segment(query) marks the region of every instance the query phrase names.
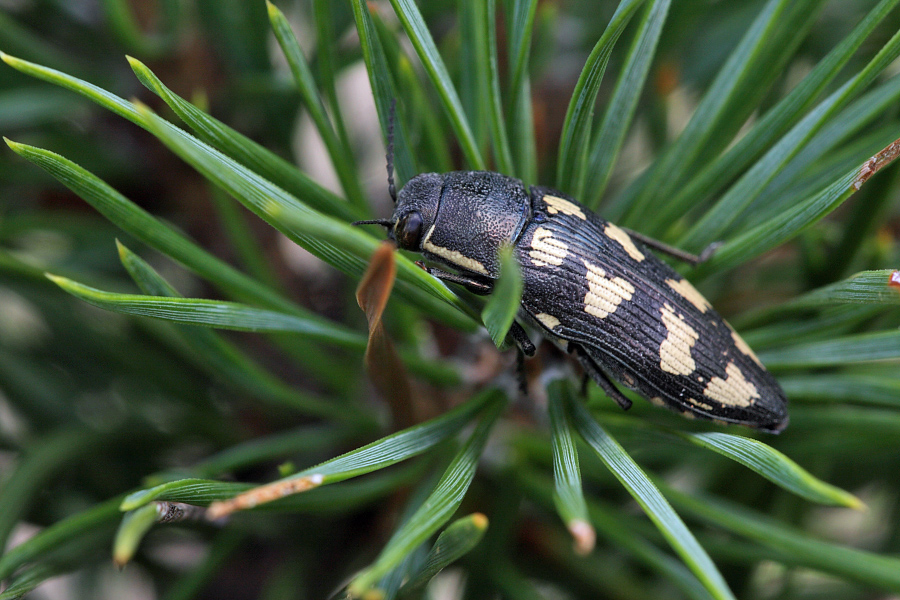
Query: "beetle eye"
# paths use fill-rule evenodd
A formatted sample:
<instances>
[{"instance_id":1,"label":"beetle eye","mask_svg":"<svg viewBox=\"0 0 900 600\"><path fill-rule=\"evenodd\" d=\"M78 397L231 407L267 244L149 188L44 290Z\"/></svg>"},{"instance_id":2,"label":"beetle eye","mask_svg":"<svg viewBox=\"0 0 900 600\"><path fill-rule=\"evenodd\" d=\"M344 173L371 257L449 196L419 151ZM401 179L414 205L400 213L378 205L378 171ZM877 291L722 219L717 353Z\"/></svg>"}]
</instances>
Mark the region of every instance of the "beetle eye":
<instances>
[{"instance_id":1,"label":"beetle eye","mask_svg":"<svg viewBox=\"0 0 900 600\"><path fill-rule=\"evenodd\" d=\"M414 250L418 248L419 242L422 234L423 220L419 212L414 211L406 214L402 217L398 221L394 231L395 237L401 249Z\"/></svg>"}]
</instances>

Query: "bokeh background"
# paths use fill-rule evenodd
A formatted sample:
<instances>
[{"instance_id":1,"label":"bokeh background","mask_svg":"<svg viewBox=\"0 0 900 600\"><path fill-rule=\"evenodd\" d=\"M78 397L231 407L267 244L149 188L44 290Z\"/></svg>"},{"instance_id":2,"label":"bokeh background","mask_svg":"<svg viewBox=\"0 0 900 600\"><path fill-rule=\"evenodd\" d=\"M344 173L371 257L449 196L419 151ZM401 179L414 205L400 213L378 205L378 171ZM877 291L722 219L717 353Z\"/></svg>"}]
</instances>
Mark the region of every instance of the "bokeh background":
<instances>
[{"instance_id":1,"label":"bokeh background","mask_svg":"<svg viewBox=\"0 0 900 600\"><path fill-rule=\"evenodd\" d=\"M215 474L224 479L264 483L378 438L371 430L341 426L243 388L184 340L190 331L164 322L115 314L85 304L44 277L45 270L104 290L138 293L120 260L116 240L142 257L187 298L225 298L223 291L113 225L69 189L4 146L0 154L0 547L8 550L52 524L176 473L191 473L225 451L261 440L284 444ZM248 0L0 0L0 50L92 83L125 99L136 99L177 123L171 109L138 81L125 55L139 59L176 93L293 164L325 188L341 196L343 187L276 42L264 1ZM434 464L423 462L376 491L303 510L253 514L225 525L192 520L150 531L127 568L117 569L109 556L119 517L107 515L74 539L46 548L36 560L53 577L29 596L37 599L94 598L324 598L375 557L424 481L435 482ZM145 131L78 95L0 64L0 134L62 155L101 178L139 206L302 307L364 333L366 320L352 297L358 281L313 256L232 200ZM900 340L888 338L882 353L841 380L849 389L820 401L811 382L821 370L811 368L794 379L798 400L792 428L771 443L814 474L862 498L867 511L819 507L785 494L757 475L717 455L636 435L627 421L611 425L636 459L682 489L703 488L789 526L799 535L890 557L899 554ZM613 540L604 538L590 561L576 556L551 504L537 502L550 479L519 481L514 472L523 465L549 477L546 424L539 390L537 406L515 405L485 453L486 471L467 497L466 509L488 513L491 534L460 568L444 572L431 588L432 597L663 598L694 596ZM779 303L862 270L900 266L900 184L896 167L888 167L831 216L761 258L707 278L703 288L726 317ZM612 204L680 133L730 54L768 2L673 1L647 79L598 212ZM338 104L362 191L376 217L389 214L383 137L349 1L279 0L329 105ZM569 100L587 58L616 9L616 3L597 0L537 1L529 71L538 183L556 182L558 146ZM739 598L893 598L900 587L822 566L843 557L826 553L820 564L692 517L691 524ZM511 379L512 355L498 353L484 332L459 331L399 302L386 321L396 342L454 370L448 382L435 377L417 405L419 419L440 414L495 377ZM247 333L226 333L226 339L289 388L340 404L351 397L378 421L381 435L394 430L384 401L366 380L360 349L324 349ZM868 0L810 2L811 16L788 42L796 48L766 74L736 140L844 39L876 3ZM490 127L466 35L467 2L429 0L418 4L454 81L481 147L489 147ZM786 317L758 339L776 349L799 331L823 336L898 329L900 302L889 301L853 318L825 311ZM863 161L900 135L900 101L892 100L801 174L805 182ZM425 85L418 106L434 106L434 119L411 115L418 171L469 167L430 88ZM588 484L614 521L620 517L659 549L667 546L612 478L599 475ZM875 29L825 92L854 75L900 28L900 11L894 10ZM384 35L394 34L410 79L427 80L390 3L368 2ZM611 95L636 26L630 25L613 51L597 104L598 115ZM496 32L501 70L509 68L507 2L501 2ZM641 404L634 413L664 427L695 427ZM900 70L896 61L877 77L886 86ZM506 557L496 571L477 570L493 555ZM853 381L879 384L854 397ZM584 471L604 471L596 460L583 459Z\"/></svg>"}]
</instances>

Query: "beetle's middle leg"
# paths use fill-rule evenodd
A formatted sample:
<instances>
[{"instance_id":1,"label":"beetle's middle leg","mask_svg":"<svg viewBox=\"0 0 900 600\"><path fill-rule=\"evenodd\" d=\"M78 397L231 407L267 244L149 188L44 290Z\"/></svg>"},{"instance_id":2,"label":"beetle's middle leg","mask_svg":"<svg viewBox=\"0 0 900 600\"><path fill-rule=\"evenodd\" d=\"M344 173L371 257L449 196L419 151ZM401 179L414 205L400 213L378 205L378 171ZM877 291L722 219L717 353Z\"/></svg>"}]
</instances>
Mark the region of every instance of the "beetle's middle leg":
<instances>
[{"instance_id":1,"label":"beetle's middle leg","mask_svg":"<svg viewBox=\"0 0 900 600\"><path fill-rule=\"evenodd\" d=\"M689 253L639 233L630 229L624 229L629 235L649 247L662 253L695 266L699 265L709 259L720 246L723 242L714 242L710 244L698 255Z\"/></svg>"},{"instance_id":2,"label":"beetle's middle leg","mask_svg":"<svg viewBox=\"0 0 900 600\"><path fill-rule=\"evenodd\" d=\"M509 333L517 345L517 373L520 389L523 395L527 395L527 381L525 376L524 361L524 356L533 357L537 349L520 324L513 321ZM489 295L493 289L493 284L473 278L445 271L425 265L421 260L415 263L432 276L444 281L461 285L471 292L478 295Z\"/></svg>"},{"instance_id":3,"label":"beetle's middle leg","mask_svg":"<svg viewBox=\"0 0 900 600\"><path fill-rule=\"evenodd\" d=\"M605 373L601 370L587 353L580 345L570 342L568 345L568 352L573 354L578 360L587 374L624 410L628 410L632 406L632 402L619 391Z\"/></svg>"}]
</instances>

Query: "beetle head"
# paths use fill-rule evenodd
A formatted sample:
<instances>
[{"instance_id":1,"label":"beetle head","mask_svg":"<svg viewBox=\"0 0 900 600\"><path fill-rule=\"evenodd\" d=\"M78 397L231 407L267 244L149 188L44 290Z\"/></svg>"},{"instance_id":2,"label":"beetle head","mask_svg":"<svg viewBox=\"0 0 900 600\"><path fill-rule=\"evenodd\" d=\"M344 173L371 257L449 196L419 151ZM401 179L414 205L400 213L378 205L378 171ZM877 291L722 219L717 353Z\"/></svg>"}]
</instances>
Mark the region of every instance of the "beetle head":
<instances>
[{"instance_id":1,"label":"beetle head","mask_svg":"<svg viewBox=\"0 0 900 600\"><path fill-rule=\"evenodd\" d=\"M434 224L443 186L443 178L437 173L425 173L417 176L412 179L400 190L388 233L390 238L396 241L401 249L416 251L421 251L421 243L425 234Z\"/></svg>"},{"instance_id":2,"label":"beetle head","mask_svg":"<svg viewBox=\"0 0 900 600\"><path fill-rule=\"evenodd\" d=\"M443 185L443 178L435 173L424 173L413 178L400 191L395 209L391 219L380 219L354 222L353 225L374 224L386 227L389 239L393 239L402 250L421 251L421 242L424 235L434 223Z\"/></svg>"},{"instance_id":3,"label":"beetle head","mask_svg":"<svg viewBox=\"0 0 900 600\"><path fill-rule=\"evenodd\" d=\"M400 191L394 212L391 219L379 219L353 222L354 225L375 224L383 226L387 229L388 237L396 242L399 248L418 252L421 251L421 243L424 235L434 224L443 187L443 177L435 173L425 173L412 178Z\"/></svg>"}]
</instances>

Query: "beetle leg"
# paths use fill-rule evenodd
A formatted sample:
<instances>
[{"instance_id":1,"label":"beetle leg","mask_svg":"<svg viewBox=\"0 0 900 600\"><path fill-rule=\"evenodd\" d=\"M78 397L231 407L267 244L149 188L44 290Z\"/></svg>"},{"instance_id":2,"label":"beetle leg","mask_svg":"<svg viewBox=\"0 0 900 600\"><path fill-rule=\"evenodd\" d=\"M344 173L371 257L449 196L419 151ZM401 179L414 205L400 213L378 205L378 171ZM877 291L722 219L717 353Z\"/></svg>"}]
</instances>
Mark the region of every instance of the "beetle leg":
<instances>
[{"instance_id":1,"label":"beetle leg","mask_svg":"<svg viewBox=\"0 0 900 600\"><path fill-rule=\"evenodd\" d=\"M528 393L528 387L524 361L526 356L531 358L535 354L536 348L521 325L517 322L513 321L508 334L513 338L517 346L517 376L520 390L523 396L527 397Z\"/></svg>"},{"instance_id":2,"label":"beetle leg","mask_svg":"<svg viewBox=\"0 0 900 600\"><path fill-rule=\"evenodd\" d=\"M452 273L428 266L417 260L415 264L431 275L443 281L460 285L465 286L467 290L477 295L489 295L494 287L490 284L470 277Z\"/></svg>"},{"instance_id":3,"label":"beetle leg","mask_svg":"<svg viewBox=\"0 0 900 600\"><path fill-rule=\"evenodd\" d=\"M574 355L582 366L585 371L606 393L611 398L624 410L628 410L632 406L632 402L619 391L605 373L601 370L580 345L570 342L568 346L568 351Z\"/></svg>"},{"instance_id":4,"label":"beetle leg","mask_svg":"<svg viewBox=\"0 0 900 600\"><path fill-rule=\"evenodd\" d=\"M624 229L628 234L650 248L679 260L686 262L694 266L696 266L708 260L722 244L722 242L714 242L710 244L698 255L692 254L671 246L632 230L628 229Z\"/></svg>"},{"instance_id":5,"label":"beetle leg","mask_svg":"<svg viewBox=\"0 0 900 600\"><path fill-rule=\"evenodd\" d=\"M521 349L517 349L517 354L516 371L519 388L519 390L523 397L528 397L528 385L525 367L525 354Z\"/></svg>"},{"instance_id":6,"label":"beetle leg","mask_svg":"<svg viewBox=\"0 0 900 600\"><path fill-rule=\"evenodd\" d=\"M534 356L536 350L535 346L528 336L528 335L519 323L514 320L509 331L509 335L513 338L520 351L526 356L530 357Z\"/></svg>"}]
</instances>

